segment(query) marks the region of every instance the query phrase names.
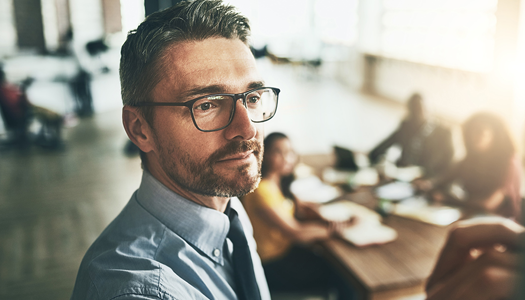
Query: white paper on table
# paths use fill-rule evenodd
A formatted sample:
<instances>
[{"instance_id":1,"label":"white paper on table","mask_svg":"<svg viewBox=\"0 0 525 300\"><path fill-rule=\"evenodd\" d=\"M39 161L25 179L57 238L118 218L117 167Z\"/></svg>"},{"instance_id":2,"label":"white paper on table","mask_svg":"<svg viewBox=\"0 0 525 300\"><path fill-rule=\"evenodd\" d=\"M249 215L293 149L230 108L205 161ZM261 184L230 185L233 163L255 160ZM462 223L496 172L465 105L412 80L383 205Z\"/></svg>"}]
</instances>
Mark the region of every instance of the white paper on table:
<instances>
[{"instance_id":1,"label":"white paper on table","mask_svg":"<svg viewBox=\"0 0 525 300\"><path fill-rule=\"evenodd\" d=\"M374 168L363 168L359 170L351 180L352 186L370 186L377 185L379 181L379 176L378 171Z\"/></svg>"},{"instance_id":2,"label":"white paper on table","mask_svg":"<svg viewBox=\"0 0 525 300\"><path fill-rule=\"evenodd\" d=\"M393 214L417 220L434 225L446 226L458 220L461 216L461 211L457 208L445 206L435 206L429 205L427 200L422 197L414 197L405 200L395 205Z\"/></svg>"},{"instance_id":3,"label":"white paper on table","mask_svg":"<svg viewBox=\"0 0 525 300\"><path fill-rule=\"evenodd\" d=\"M386 184L375 189L376 196L379 198L389 200L400 200L408 198L413 196L415 192L413 186L407 182L403 182L397 181L390 183Z\"/></svg>"},{"instance_id":4,"label":"white paper on table","mask_svg":"<svg viewBox=\"0 0 525 300\"><path fill-rule=\"evenodd\" d=\"M417 166L410 166L408 167L397 167L395 178L401 181L410 182L416 179L421 177L423 175L423 171L421 167Z\"/></svg>"},{"instance_id":5,"label":"white paper on table","mask_svg":"<svg viewBox=\"0 0 525 300\"><path fill-rule=\"evenodd\" d=\"M346 221L353 217L357 217L363 222L380 222L381 216L377 213L363 206L353 202L347 201L338 201L336 202L327 204L319 206L319 212L321 216L325 219L329 221L336 221L334 222Z\"/></svg>"},{"instance_id":6,"label":"white paper on table","mask_svg":"<svg viewBox=\"0 0 525 300\"><path fill-rule=\"evenodd\" d=\"M350 178L352 178L355 174L355 172L349 171L338 170L334 168L330 167L328 167L323 169L322 176L323 181L328 183L331 184L344 184L349 182Z\"/></svg>"},{"instance_id":7,"label":"white paper on table","mask_svg":"<svg viewBox=\"0 0 525 300\"><path fill-rule=\"evenodd\" d=\"M382 224L379 222L375 223L371 222L363 222L348 228L343 231L343 237L348 241L358 247L361 247L373 245L384 244L393 241L397 238L397 232L392 228Z\"/></svg>"},{"instance_id":8,"label":"white paper on table","mask_svg":"<svg viewBox=\"0 0 525 300\"><path fill-rule=\"evenodd\" d=\"M372 186L378 184L379 180L378 172L375 168L367 167L361 168L355 172L339 170L331 167L323 169L322 177L323 181L332 184L349 184L355 187L360 186Z\"/></svg>"},{"instance_id":9,"label":"white paper on table","mask_svg":"<svg viewBox=\"0 0 525 300\"><path fill-rule=\"evenodd\" d=\"M296 197L302 201L318 203L325 203L338 197L341 196L341 191L335 187L326 184L321 181L318 177L314 176L309 176L309 177L298 179L293 182L290 187L291 191Z\"/></svg>"},{"instance_id":10,"label":"white paper on table","mask_svg":"<svg viewBox=\"0 0 525 300\"><path fill-rule=\"evenodd\" d=\"M340 201L323 205L319 209L320 215L327 220L332 221L346 221L353 217L356 218L355 224L345 229L342 234L344 239L358 247L362 247L371 245L382 244L395 240L397 237L397 232L393 229L381 223L381 216L377 213L361 205L348 201Z\"/></svg>"}]
</instances>

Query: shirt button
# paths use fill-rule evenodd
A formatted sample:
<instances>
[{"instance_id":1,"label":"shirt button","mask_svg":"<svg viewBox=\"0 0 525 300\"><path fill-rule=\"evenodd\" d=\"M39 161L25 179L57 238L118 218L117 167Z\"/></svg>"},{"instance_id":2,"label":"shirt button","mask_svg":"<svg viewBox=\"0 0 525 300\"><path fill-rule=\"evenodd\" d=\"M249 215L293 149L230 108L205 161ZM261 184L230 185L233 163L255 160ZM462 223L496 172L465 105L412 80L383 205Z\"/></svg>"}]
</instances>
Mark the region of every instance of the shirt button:
<instances>
[{"instance_id":1,"label":"shirt button","mask_svg":"<svg viewBox=\"0 0 525 300\"><path fill-rule=\"evenodd\" d=\"M220 250L216 248L216 249L213 250L213 254L216 258L217 257L220 255Z\"/></svg>"}]
</instances>

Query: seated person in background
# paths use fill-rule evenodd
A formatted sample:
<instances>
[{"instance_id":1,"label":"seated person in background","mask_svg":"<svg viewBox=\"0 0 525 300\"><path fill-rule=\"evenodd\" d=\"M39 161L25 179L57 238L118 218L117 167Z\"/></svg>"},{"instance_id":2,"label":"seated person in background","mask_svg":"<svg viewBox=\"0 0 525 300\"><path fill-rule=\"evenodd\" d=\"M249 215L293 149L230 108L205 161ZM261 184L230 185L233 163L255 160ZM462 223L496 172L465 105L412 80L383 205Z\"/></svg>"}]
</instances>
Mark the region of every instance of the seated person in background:
<instances>
[{"instance_id":1,"label":"seated person in background","mask_svg":"<svg viewBox=\"0 0 525 300\"><path fill-rule=\"evenodd\" d=\"M452 137L450 129L427 117L424 107L422 97L418 94L414 94L408 101L407 106L408 110L408 114L395 132L377 146L369 153L369 157L371 164L376 164L389 148L394 145L399 145L402 151L401 156L396 163L398 167L415 166L419 166L423 168L424 177L429 177L434 176L447 169L452 160L454 152L452 142Z\"/></svg>"},{"instance_id":2,"label":"seated person in background","mask_svg":"<svg viewBox=\"0 0 525 300\"><path fill-rule=\"evenodd\" d=\"M435 267L426 285L427 300L462 300L525 299L524 287L523 250L525 238L525 229L513 221L498 217L484 217L461 222L451 231Z\"/></svg>"},{"instance_id":3,"label":"seated person in background","mask_svg":"<svg viewBox=\"0 0 525 300\"><path fill-rule=\"evenodd\" d=\"M306 222L299 222L294 215L294 205L295 212L306 211L313 211L300 202L296 200L289 190L294 167L297 158L287 137L281 133L272 133L265 138L264 143L265 150L261 169L262 179L257 189L243 198L243 203L253 225L254 235L267 279L270 291L301 291L307 289L326 289L334 288L338 289L339 299L352 299L352 291L331 267L328 263L306 246L312 242L329 238L339 233L348 223L330 223L322 220Z\"/></svg>"},{"instance_id":4,"label":"seated person in background","mask_svg":"<svg viewBox=\"0 0 525 300\"><path fill-rule=\"evenodd\" d=\"M27 91L28 87L33 83L34 79L30 78L25 79L19 86L14 85L7 82L5 72L0 64L0 105L1 119L3 119L4 125L10 135L6 145L15 145L22 148L28 147L32 141L29 128L32 121L36 119L40 122L41 126L39 131L35 138L35 142L40 146L57 149L62 146L61 133L61 129L63 121L63 117L57 113L45 108L33 104L28 100Z\"/></svg>"},{"instance_id":5,"label":"seated person in background","mask_svg":"<svg viewBox=\"0 0 525 300\"><path fill-rule=\"evenodd\" d=\"M23 90L14 85L8 83L6 79L6 75L3 68L0 64L0 109L5 127L10 133L13 144L23 147L28 146L28 129L31 118L31 105L27 98L27 97Z\"/></svg>"},{"instance_id":6,"label":"seated person in background","mask_svg":"<svg viewBox=\"0 0 525 300\"><path fill-rule=\"evenodd\" d=\"M521 180L521 166L510 135L503 122L500 118L490 113L483 112L472 115L462 126L466 155L464 159L457 163L441 176L432 180L415 181L416 188L429 192L433 199L437 201L445 201L463 207L466 216L481 214L495 214L515 219L520 219L521 209L520 184ZM465 193L463 197L446 192L450 187L452 183L458 183Z\"/></svg>"}]
</instances>

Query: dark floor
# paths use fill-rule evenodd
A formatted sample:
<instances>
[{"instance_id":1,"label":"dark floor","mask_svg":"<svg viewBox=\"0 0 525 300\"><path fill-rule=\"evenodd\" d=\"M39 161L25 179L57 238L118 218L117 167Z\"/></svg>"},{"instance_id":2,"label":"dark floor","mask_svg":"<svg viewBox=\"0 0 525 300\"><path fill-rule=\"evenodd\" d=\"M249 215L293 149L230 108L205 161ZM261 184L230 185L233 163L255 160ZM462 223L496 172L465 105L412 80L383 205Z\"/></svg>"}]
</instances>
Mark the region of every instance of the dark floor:
<instances>
[{"instance_id":1,"label":"dark floor","mask_svg":"<svg viewBox=\"0 0 525 300\"><path fill-rule=\"evenodd\" d=\"M69 299L80 260L89 246L103 229L120 210L138 186L141 174L139 158L127 158L122 151L126 139L120 124L119 111L96 115L93 119L82 119L78 126L69 129L66 133L66 146L63 151L55 152L34 147L24 151L16 149L4 149L0 151L0 299L12 300L21 299L28 300L33 299L46 300Z\"/></svg>"}]
</instances>

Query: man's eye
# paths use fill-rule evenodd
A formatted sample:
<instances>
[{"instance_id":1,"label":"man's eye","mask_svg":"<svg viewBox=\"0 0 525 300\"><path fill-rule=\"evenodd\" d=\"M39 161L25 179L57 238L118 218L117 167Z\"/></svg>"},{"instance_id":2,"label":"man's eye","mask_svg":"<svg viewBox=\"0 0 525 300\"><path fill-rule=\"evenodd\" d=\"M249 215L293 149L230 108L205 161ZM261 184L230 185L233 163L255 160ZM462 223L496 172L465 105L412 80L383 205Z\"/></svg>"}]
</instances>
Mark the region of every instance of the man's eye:
<instances>
[{"instance_id":1,"label":"man's eye","mask_svg":"<svg viewBox=\"0 0 525 300\"><path fill-rule=\"evenodd\" d=\"M248 103L253 104L257 103L260 99L260 97L258 96L250 96L247 100Z\"/></svg>"},{"instance_id":2,"label":"man's eye","mask_svg":"<svg viewBox=\"0 0 525 300\"><path fill-rule=\"evenodd\" d=\"M200 104L195 107L196 110L200 110L205 111L213 107L212 103L208 102L206 102L201 104Z\"/></svg>"}]
</instances>

